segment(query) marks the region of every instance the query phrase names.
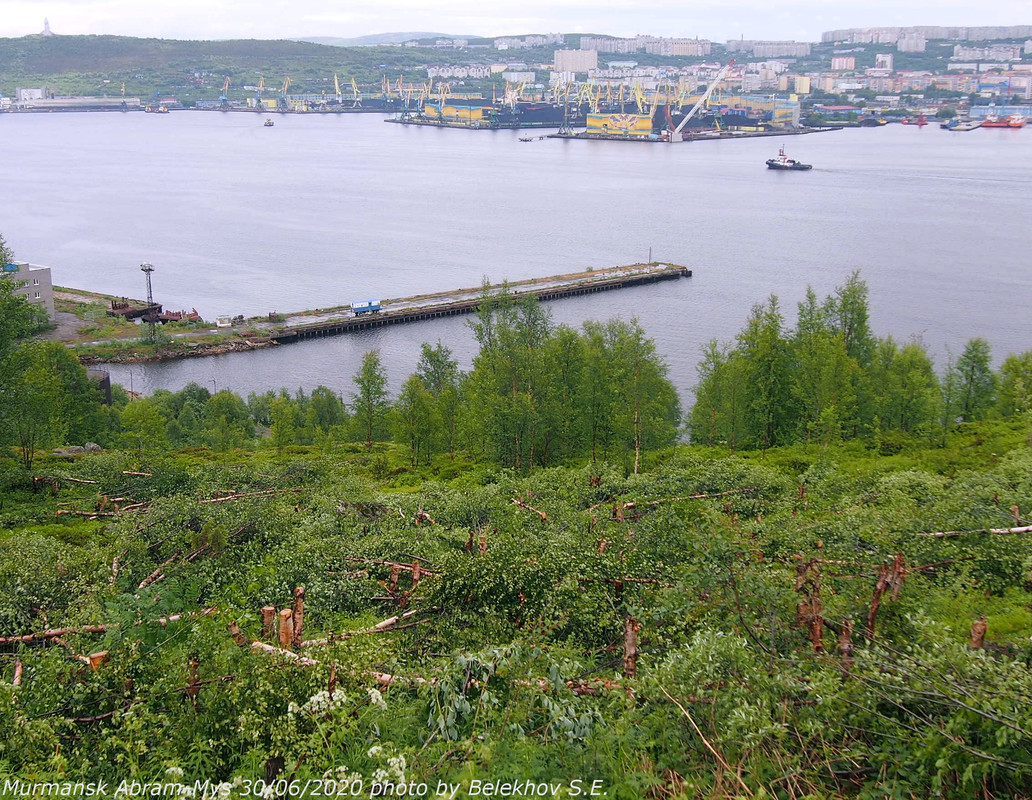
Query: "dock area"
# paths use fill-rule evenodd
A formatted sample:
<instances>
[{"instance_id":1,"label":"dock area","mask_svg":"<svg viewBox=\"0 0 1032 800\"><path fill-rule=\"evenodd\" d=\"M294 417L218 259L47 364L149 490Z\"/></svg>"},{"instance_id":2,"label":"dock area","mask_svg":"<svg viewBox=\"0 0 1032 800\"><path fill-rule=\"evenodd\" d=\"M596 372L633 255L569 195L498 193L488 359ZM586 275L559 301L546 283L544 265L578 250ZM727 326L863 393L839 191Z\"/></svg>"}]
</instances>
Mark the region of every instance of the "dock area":
<instances>
[{"instance_id":1,"label":"dock area","mask_svg":"<svg viewBox=\"0 0 1032 800\"><path fill-rule=\"evenodd\" d=\"M614 133L575 132L551 134L546 138L600 141L612 141L668 144L701 141L790 136L796 136L838 130L832 127L802 127L757 131L749 131L737 129L725 130L702 130L691 132L684 132L679 139L670 140L669 136L643 136Z\"/></svg>"},{"instance_id":2,"label":"dock area","mask_svg":"<svg viewBox=\"0 0 1032 800\"><path fill-rule=\"evenodd\" d=\"M286 324L268 333L268 338L280 344L336 335L388 325L408 323L475 312L483 302L484 286L382 301L380 312L356 315L348 308L318 314L317 321L303 322L307 317L292 316L285 320ZM689 277L693 272L685 266L655 262L567 274L504 284L517 297L531 295L542 301L547 301ZM503 285L492 285L487 289L494 294L502 289Z\"/></svg>"}]
</instances>

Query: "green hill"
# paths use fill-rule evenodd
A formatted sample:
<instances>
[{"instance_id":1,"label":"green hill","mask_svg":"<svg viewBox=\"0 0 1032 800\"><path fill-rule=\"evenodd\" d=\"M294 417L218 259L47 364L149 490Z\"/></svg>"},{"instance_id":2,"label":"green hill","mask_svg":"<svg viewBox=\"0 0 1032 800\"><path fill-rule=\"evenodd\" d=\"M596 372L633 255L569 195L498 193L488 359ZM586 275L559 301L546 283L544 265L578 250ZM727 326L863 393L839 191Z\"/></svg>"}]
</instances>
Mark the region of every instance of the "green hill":
<instances>
[{"instance_id":1,"label":"green hill","mask_svg":"<svg viewBox=\"0 0 1032 800\"><path fill-rule=\"evenodd\" d=\"M16 87L47 86L58 94L117 95L124 81L127 96L150 97L153 93L187 95L193 98L218 97L226 76L231 78L231 97L235 87L255 84L262 75L270 87L278 86L289 74L293 91L326 91L332 88L334 74L366 84L379 85L382 74L416 73L425 76L418 68L428 63L444 64L470 61L468 52L382 46L341 47L310 42L285 40L244 40L192 41L109 36L32 36L0 40L0 94L13 95Z\"/></svg>"}]
</instances>

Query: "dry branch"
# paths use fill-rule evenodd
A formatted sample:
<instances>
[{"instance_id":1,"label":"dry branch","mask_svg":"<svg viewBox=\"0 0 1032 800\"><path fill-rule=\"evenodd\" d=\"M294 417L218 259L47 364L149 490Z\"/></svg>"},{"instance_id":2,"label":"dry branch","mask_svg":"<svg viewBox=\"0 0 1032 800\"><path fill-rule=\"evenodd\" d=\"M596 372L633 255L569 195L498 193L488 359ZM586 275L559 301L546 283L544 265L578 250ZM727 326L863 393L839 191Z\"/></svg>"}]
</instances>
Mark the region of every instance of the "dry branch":
<instances>
[{"instance_id":1,"label":"dry branch","mask_svg":"<svg viewBox=\"0 0 1032 800\"><path fill-rule=\"evenodd\" d=\"M118 627L118 623L87 625L55 629L48 629L38 633L16 636L0 637L0 645L27 643L55 639L69 634L92 633L103 633ZM155 621L164 627L173 622L179 621L186 618L210 615L218 609L213 607L197 612L190 612L159 618ZM145 624L144 620L136 624Z\"/></svg>"},{"instance_id":2,"label":"dry branch","mask_svg":"<svg viewBox=\"0 0 1032 800\"><path fill-rule=\"evenodd\" d=\"M422 620L406 625L398 625L402 621L410 618L420 612L416 609L389 618L378 623L369 628L359 630L331 636L326 638L306 641L302 643L302 647L325 646L337 641L342 641L356 636L393 631L417 625L427 620Z\"/></svg>"},{"instance_id":3,"label":"dry branch","mask_svg":"<svg viewBox=\"0 0 1032 800\"><path fill-rule=\"evenodd\" d=\"M907 572L904 556L897 552L891 565L883 562L879 570L879 577L874 590L867 620L866 635L869 641L874 639L876 617L882 598L886 592L890 592L890 600L897 600Z\"/></svg>"},{"instance_id":4,"label":"dry branch","mask_svg":"<svg viewBox=\"0 0 1032 800\"><path fill-rule=\"evenodd\" d=\"M639 503L632 501L622 504L614 504L613 509L632 510L640 506L645 507L654 507L664 503L691 500L712 499L740 493L744 493L756 491L755 487L726 490L722 492L663 498L643 503ZM613 500L606 500L589 507L586 511L590 512L604 505L609 504Z\"/></svg>"},{"instance_id":5,"label":"dry branch","mask_svg":"<svg viewBox=\"0 0 1032 800\"><path fill-rule=\"evenodd\" d=\"M272 489L255 492L241 493L234 492L224 496L199 500L198 502L202 504L208 504L226 502L244 498L269 496L281 493L294 492L298 492L303 491L300 489Z\"/></svg>"},{"instance_id":6,"label":"dry branch","mask_svg":"<svg viewBox=\"0 0 1032 800\"><path fill-rule=\"evenodd\" d=\"M1001 535L1010 535L1032 533L1032 525L1027 526L993 529L976 529L964 531L951 531L929 532L920 533L917 535L936 538L950 537L978 533Z\"/></svg>"},{"instance_id":7,"label":"dry branch","mask_svg":"<svg viewBox=\"0 0 1032 800\"><path fill-rule=\"evenodd\" d=\"M250 644L251 650L260 650L272 654L282 656L289 659L297 661L300 665L307 666L315 666L319 664L318 661L298 655L290 651L272 646L261 642L255 641Z\"/></svg>"},{"instance_id":8,"label":"dry branch","mask_svg":"<svg viewBox=\"0 0 1032 800\"><path fill-rule=\"evenodd\" d=\"M517 498L512 498L511 502L523 509L528 510L538 515L542 521L547 521L548 518L546 513L535 508L525 503Z\"/></svg>"},{"instance_id":9,"label":"dry branch","mask_svg":"<svg viewBox=\"0 0 1032 800\"><path fill-rule=\"evenodd\" d=\"M141 581L136 589L141 590L163 577L162 572L164 568L174 562L180 556L180 552L176 552L168 559L161 564L149 575Z\"/></svg>"},{"instance_id":10,"label":"dry branch","mask_svg":"<svg viewBox=\"0 0 1032 800\"><path fill-rule=\"evenodd\" d=\"M369 564L381 566L396 567L403 571L413 571L416 564L407 564L398 562L356 557L341 557L344 562ZM425 577L440 574L420 566L420 573Z\"/></svg>"}]
</instances>

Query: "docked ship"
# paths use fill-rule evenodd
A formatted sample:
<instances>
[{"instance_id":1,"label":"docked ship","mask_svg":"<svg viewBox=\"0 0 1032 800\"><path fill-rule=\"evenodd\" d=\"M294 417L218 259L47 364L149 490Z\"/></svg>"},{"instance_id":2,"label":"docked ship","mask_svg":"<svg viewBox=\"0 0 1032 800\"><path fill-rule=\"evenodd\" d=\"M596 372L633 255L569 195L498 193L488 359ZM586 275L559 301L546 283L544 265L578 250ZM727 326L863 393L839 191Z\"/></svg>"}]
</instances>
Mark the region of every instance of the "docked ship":
<instances>
[{"instance_id":1,"label":"docked ship","mask_svg":"<svg viewBox=\"0 0 1032 800\"><path fill-rule=\"evenodd\" d=\"M777 157L766 160L767 169L780 170L795 170L799 171L812 169L812 165L803 163L791 158L787 157L783 147L779 149L779 153Z\"/></svg>"},{"instance_id":2,"label":"docked ship","mask_svg":"<svg viewBox=\"0 0 1032 800\"><path fill-rule=\"evenodd\" d=\"M1021 115L1016 114L1005 117L1001 117L995 114L989 114L982 122L981 127L988 128L1023 128L1027 122L1027 118Z\"/></svg>"}]
</instances>

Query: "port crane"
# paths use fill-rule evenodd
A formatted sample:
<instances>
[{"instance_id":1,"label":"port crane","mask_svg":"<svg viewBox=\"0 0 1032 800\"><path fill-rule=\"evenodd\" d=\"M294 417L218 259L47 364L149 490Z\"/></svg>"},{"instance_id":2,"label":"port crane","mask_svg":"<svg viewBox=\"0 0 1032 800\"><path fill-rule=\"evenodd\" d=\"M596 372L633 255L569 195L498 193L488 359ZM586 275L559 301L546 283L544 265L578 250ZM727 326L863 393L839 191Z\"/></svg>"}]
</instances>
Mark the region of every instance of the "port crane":
<instances>
[{"instance_id":1,"label":"port crane","mask_svg":"<svg viewBox=\"0 0 1032 800\"><path fill-rule=\"evenodd\" d=\"M682 132L683 129L710 97L716 88L719 82L723 80L731 69L734 63L734 59L731 59L717 74L704 93L692 107L675 129L671 130L668 141L673 142L675 137Z\"/></svg>"},{"instance_id":2,"label":"port crane","mask_svg":"<svg viewBox=\"0 0 1032 800\"><path fill-rule=\"evenodd\" d=\"M337 105L341 107L343 103L342 98L342 94L339 82L338 76L335 72L334 77L334 85Z\"/></svg>"},{"instance_id":3,"label":"port crane","mask_svg":"<svg viewBox=\"0 0 1032 800\"><path fill-rule=\"evenodd\" d=\"M264 76L260 76L258 84L256 88L256 93L255 104L256 110L260 111L264 110L264 107L262 99L262 93L265 87Z\"/></svg>"},{"instance_id":4,"label":"port crane","mask_svg":"<svg viewBox=\"0 0 1032 800\"><path fill-rule=\"evenodd\" d=\"M283 86L280 92L280 96L278 100L278 104L281 110L289 110L289 107L287 99L287 91L290 85L290 80L289 76L286 76Z\"/></svg>"},{"instance_id":5,"label":"port crane","mask_svg":"<svg viewBox=\"0 0 1032 800\"><path fill-rule=\"evenodd\" d=\"M219 99L221 108L225 108L229 106L228 95L228 90L231 82L229 76L226 76Z\"/></svg>"},{"instance_id":6,"label":"port crane","mask_svg":"<svg viewBox=\"0 0 1032 800\"><path fill-rule=\"evenodd\" d=\"M350 81L351 87L353 94L353 101L352 108L361 108L361 97L358 85L355 79L352 77Z\"/></svg>"}]
</instances>

